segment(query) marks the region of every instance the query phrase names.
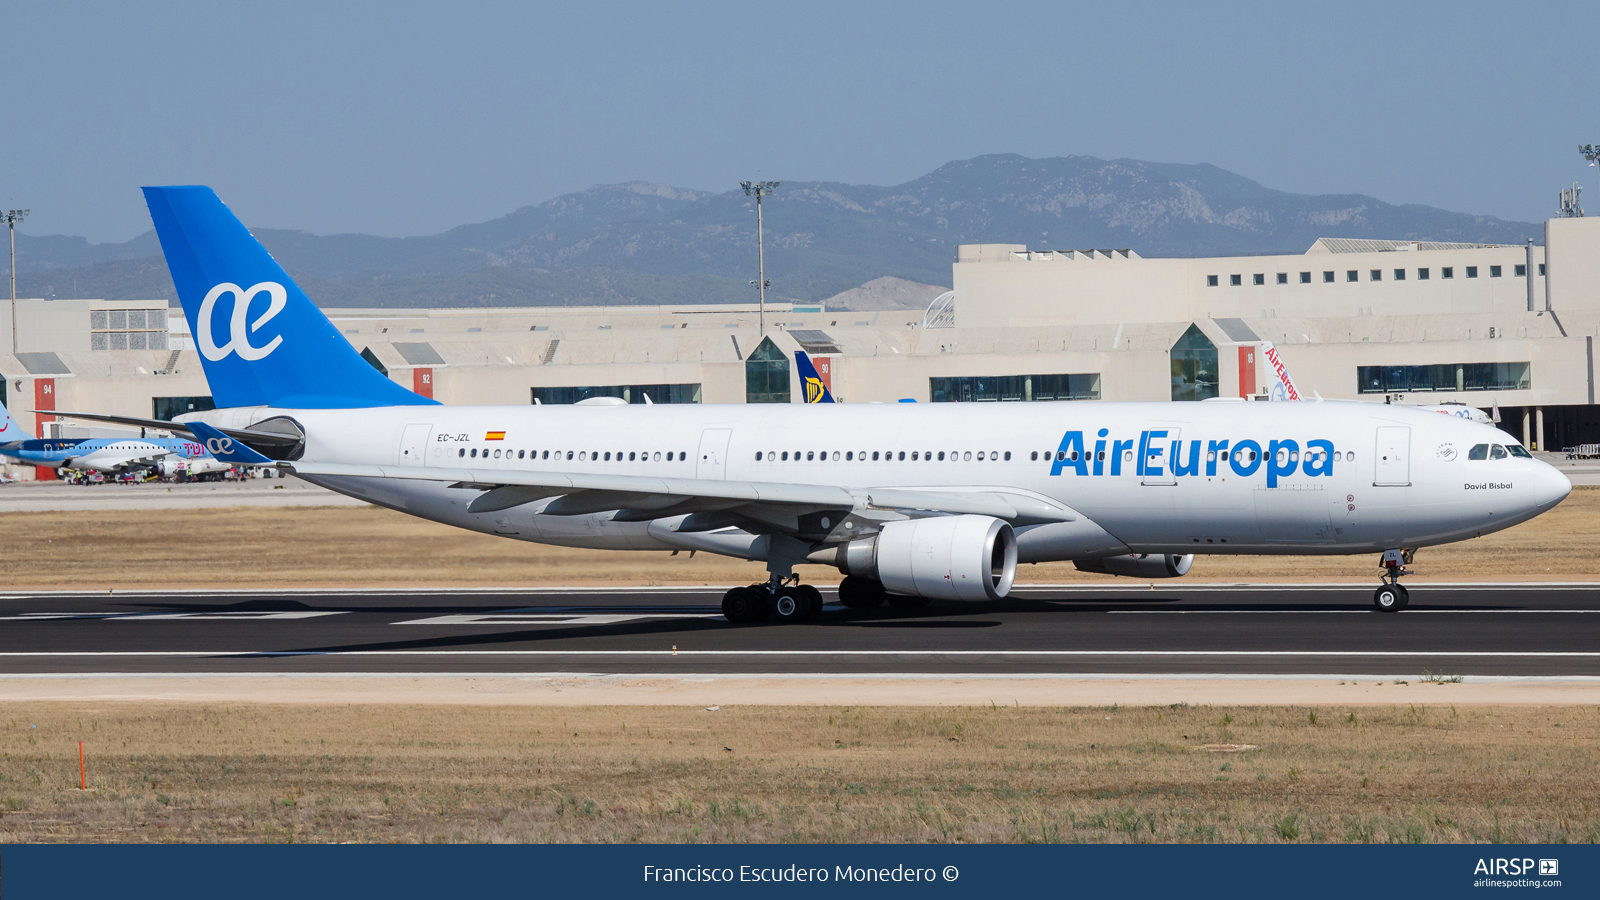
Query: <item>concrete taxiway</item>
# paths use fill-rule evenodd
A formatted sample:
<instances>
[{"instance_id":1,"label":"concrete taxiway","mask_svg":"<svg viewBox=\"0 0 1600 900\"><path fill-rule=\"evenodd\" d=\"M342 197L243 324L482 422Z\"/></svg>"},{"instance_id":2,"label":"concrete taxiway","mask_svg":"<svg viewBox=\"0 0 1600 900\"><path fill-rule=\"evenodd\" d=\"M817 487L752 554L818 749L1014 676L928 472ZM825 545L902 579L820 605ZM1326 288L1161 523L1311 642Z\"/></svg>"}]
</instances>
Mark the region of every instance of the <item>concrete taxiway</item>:
<instances>
[{"instance_id":1,"label":"concrete taxiway","mask_svg":"<svg viewBox=\"0 0 1600 900\"><path fill-rule=\"evenodd\" d=\"M997 604L936 603L918 611L847 610L833 602L811 623L730 626L717 609L722 588L576 588L516 590L222 591L119 593L30 592L0 595L0 677L103 674L196 675L474 674L488 676L562 673L611 676L1006 677L1112 676L1295 677L1438 676L1600 679L1600 585L1412 585L1412 607L1399 615L1371 611L1371 585L1285 586L1167 585L1119 587L1028 586Z\"/></svg>"}]
</instances>

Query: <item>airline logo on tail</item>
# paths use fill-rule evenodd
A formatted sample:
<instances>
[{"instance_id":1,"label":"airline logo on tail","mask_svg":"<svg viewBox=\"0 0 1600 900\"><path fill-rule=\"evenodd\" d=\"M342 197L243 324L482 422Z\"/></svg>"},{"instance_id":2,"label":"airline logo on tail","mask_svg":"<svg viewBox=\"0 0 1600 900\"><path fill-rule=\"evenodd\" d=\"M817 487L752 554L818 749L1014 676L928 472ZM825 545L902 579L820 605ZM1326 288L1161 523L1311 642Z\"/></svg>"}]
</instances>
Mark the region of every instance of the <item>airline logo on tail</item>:
<instances>
[{"instance_id":1,"label":"airline logo on tail","mask_svg":"<svg viewBox=\"0 0 1600 900\"><path fill-rule=\"evenodd\" d=\"M1270 399L1274 401L1285 400L1298 400L1302 399L1292 379L1274 346L1269 342L1263 342L1260 347L1277 379L1277 383L1270 388Z\"/></svg>"},{"instance_id":2,"label":"airline logo on tail","mask_svg":"<svg viewBox=\"0 0 1600 900\"><path fill-rule=\"evenodd\" d=\"M235 352L241 359L253 361L262 359L271 354L283 341L281 334L259 348L250 343L250 333L258 330L281 312L287 304L287 291L281 284L274 282L261 282L246 290L233 283L224 282L211 288L202 301L196 326L197 340L202 353L211 361L219 361ZM223 295L233 294L233 306L230 318L230 337L226 344L217 345L213 334L213 314L216 303ZM270 302L266 310L252 323L247 324L249 308L252 300L263 292L268 294Z\"/></svg>"},{"instance_id":3,"label":"airline logo on tail","mask_svg":"<svg viewBox=\"0 0 1600 900\"><path fill-rule=\"evenodd\" d=\"M828 386L818 371L804 351L796 351L795 355L800 377L804 390L804 402L808 404L819 403L835 403Z\"/></svg>"}]
</instances>

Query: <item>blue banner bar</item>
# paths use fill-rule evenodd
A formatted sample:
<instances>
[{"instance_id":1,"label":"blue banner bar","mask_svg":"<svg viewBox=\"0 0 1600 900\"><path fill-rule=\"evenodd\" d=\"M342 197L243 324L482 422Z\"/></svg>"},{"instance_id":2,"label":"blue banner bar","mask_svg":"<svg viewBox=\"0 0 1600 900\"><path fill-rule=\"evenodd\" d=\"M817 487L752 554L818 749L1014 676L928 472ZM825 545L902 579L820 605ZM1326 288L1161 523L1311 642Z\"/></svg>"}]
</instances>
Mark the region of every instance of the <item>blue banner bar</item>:
<instances>
[{"instance_id":1,"label":"blue banner bar","mask_svg":"<svg viewBox=\"0 0 1600 900\"><path fill-rule=\"evenodd\" d=\"M6 900L64 900L68 898L323 898L550 897L677 897L994 896L997 891L1028 891L1030 897L1203 898L1433 898L1502 896L1554 891L1556 897L1600 897L1600 846L1461 845L1387 846L1351 845L880 846L766 845L481 846L341 845L7 845L2 852Z\"/></svg>"}]
</instances>

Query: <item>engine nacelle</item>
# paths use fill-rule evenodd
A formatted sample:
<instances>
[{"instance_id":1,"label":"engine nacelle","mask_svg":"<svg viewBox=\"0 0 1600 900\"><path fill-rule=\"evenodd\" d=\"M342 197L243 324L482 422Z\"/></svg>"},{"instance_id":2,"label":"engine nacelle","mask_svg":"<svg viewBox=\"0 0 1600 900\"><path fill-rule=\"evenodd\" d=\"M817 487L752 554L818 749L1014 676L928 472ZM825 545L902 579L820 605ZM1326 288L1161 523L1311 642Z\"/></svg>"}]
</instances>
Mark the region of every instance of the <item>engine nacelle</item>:
<instances>
[{"instance_id":1,"label":"engine nacelle","mask_svg":"<svg viewBox=\"0 0 1600 900\"><path fill-rule=\"evenodd\" d=\"M1193 555L1155 554L1128 554L1074 561L1074 566L1081 571L1130 577L1151 579L1180 577L1188 573L1192 565Z\"/></svg>"},{"instance_id":2,"label":"engine nacelle","mask_svg":"<svg viewBox=\"0 0 1600 900\"><path fill-rule=\"evenodd\" d=\"M1014 581L1017 559L1016 537L1010 525L1002 520L977 514L934 517L886 523L876 535L850 542L839 549L836 563L847 573L879 580L890 593L930 598L979 601L1001 599L1007 595Z\"/></svg>"}]
</instances>

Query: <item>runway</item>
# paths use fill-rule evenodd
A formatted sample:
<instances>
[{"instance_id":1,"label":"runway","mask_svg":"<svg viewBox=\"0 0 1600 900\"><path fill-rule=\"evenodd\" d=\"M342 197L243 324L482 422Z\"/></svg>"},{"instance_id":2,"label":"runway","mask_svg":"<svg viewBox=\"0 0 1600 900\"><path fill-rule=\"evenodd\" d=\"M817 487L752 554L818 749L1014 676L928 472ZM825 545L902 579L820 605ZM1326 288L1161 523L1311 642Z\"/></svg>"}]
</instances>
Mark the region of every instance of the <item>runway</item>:
<instances>
[{"instance_id":1,"label":"runway","mask_svg":"<svg viewBox=\"0 0 1600 900\"><path fill-rule=\"evenodd\" d=\"M1411 585L1411 609L1391 616L1371 611L1371 586L1140 585L1021 587L1006 601L978 604L936 603L917 611L846 610L826 591L828 605L819 619L801 624L730 625L719 615L720 588L579 588L514 590L228 591L108 593L15 593L0 595L0 674L332 674L347 673L478 674L727 675L1000 676L1123 674L1252 676L1396 673L1444 676L1600 676L1600 585Z\"/></svg>"}]
</instances>

